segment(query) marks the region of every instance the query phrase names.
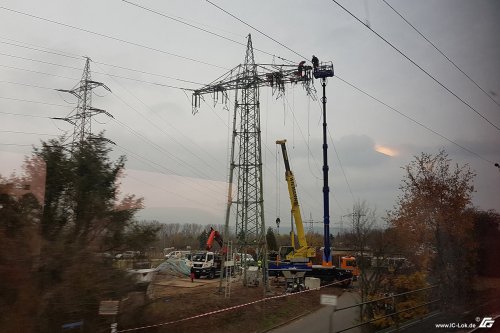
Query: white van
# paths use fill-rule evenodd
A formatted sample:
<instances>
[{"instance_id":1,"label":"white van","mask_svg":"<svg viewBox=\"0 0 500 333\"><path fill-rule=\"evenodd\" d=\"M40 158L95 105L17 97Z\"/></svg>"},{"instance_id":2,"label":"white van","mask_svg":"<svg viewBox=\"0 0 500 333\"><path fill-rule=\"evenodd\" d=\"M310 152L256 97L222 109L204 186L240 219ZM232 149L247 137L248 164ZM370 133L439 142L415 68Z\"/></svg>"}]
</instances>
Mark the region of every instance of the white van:
<instances>
[{"instance_id":1,"label":"white van","mask_svg":"<svg viewBox=\"0 0 500 333\"><path fill-rule=\"evenodd\" d=\"M191 251L173 251L165 255L165 258L168 259L173 258L180 259L184 258L191 253L189 252Z\"/></svg>"}]
</instances>

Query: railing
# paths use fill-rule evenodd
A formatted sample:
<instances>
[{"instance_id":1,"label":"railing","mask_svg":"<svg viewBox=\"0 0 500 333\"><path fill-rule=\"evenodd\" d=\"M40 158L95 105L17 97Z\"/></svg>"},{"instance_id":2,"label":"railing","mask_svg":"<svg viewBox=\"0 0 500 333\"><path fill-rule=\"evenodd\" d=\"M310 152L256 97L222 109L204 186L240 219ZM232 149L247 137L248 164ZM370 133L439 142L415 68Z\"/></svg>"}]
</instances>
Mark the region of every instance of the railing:
<instances>
[{"instance_id":1,"label":"railing","mask_svg":"<svg viewBox=\"0 0 500 333\"><path fill-rule=\"evenodd\" d=\"M390 299L394 300L393 301L391 313L380 316L375 316L374 318L364 321L360 323L334 332L337 333L345 332L383 319L392 317L396 319L395 322L396 327L399 327L402 323L419 318L421 319L428 315L431 312L430 309L426 313L404 321L400 321L400 319L396 317L400 314L421 308L430 306L436 304L440 302L439 298L421 303L415 306L401 310L397 310L397 305L396 299L401 297L410 295L434 289L438 287L438 285L434 285L428 287L393 295L391 295L373 300L360 303L353 305L335 309L334 313L358 307L360 307L361 318L363 315L363 307L376 303Z\"/></svg>"}]
</instances>

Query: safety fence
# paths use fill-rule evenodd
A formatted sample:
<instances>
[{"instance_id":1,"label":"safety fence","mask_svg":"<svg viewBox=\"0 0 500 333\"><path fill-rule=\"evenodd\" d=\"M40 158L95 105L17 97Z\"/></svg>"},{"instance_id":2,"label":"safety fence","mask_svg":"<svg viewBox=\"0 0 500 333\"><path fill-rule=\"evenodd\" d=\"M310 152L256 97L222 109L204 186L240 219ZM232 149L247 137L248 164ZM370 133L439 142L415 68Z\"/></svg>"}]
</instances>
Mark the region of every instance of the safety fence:
<instances>
[{"instance_id":1,"label":"safety fence","mask_svg":"<svg viewBox=\"0 0 500 333\"><path fill-rule=\"evenodd\" d=\"M424 300L420 297L413 297L422 293L436 290L438 285L431 286L397 294L393 294L372 300L351 305L339 308L334 310L334 314L343 311L359 307L359 311L361 323L339 330L333 331L336 333L344 332L376 322L380 322L385 320L397 328L401 324L410 320L421 319L429 315L432 311L436 311L441 300L440 298L430 300L436 293L430 293L424 296Z\"/></svg>"},{"instance_id":2,"label":"safety fence","mask_svg":"<svg viewBox=\"0 0 500 333\"><path fill-rule=\"evenodd\" d=\"M184 318L160 323L156 324L146 325L138 327L119 330L116 331L116 333L125 332L134 332L147 329L176 324L193 320L200 318L234 310L243 308L252 305L272 300L288 297L294 297L298 295L310 292L317 291L321 289L335 285L341 285L350 279L338 281L321 286L318 288L304 290L293 293L289 293L270 297L266 297L253 301L229 307L212 311L199 314Z\"/></svg>"}]
</instances>

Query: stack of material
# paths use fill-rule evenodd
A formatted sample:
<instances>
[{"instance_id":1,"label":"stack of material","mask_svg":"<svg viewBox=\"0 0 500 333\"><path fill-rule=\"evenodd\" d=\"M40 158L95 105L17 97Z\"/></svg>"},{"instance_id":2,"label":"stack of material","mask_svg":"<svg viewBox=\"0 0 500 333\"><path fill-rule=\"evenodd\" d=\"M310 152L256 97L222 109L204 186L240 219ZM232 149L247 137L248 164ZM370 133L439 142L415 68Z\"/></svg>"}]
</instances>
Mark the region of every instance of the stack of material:
<instances>
[{"instance_id":1,"label":"stack of material","mask_svg":"<svg viewBox=\"0 0 500 333\"><path fill-rule=\"evenodd\" d=\"M168 275L182 277L190 275L190 268L187 264L185 259L170 258L160 264L157 268L158 273Z\"/></svg>"}]
</instances>

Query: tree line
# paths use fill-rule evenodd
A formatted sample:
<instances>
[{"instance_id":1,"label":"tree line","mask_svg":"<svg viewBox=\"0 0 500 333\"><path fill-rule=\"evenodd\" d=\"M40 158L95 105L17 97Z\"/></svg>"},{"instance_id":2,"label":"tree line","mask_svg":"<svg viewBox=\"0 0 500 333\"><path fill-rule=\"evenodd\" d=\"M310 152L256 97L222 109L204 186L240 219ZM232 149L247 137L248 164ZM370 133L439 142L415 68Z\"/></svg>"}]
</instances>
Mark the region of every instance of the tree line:
<instances>
[{"instance_id":1,"label":"tree line","mask_svg":"<svg viewBox=\"0 0 500 333\"><path fill-rule=\"evenodd\" d=\"M32 156L25 161L24 174L0 179L0 331L5 332L59 332L62 324L84 321L85 331L96 331L104 319L98 316L99 301L124 298L134 285L125 272L114 268L112 263L95 254L100 252L124 250L153 242L156 238L157 226L140 224L134 217L135 213L142 208L142 199L129 195L119 199L119 178L126 164L124 155L112 162L109 156L110 150L103 136L99 135L69 150L63 138L42 142L41 148L35 148Z\"/></svg>"},{"instance_id":2,"label":"tree line","mask_svg":"<svg viewBox=\"0 0 500 333\"><path fill-rule=\"evenodd\" d=\"M25 162L24 174L0 178L0 331L5 332L58 332L63 324L83 320L87 331L97 331L105 320L97 315L100 300L121 299L132 289L133 283L127 275L95 253L131 250L158 251L168 247L204 249L210 226L177 223L165 224L155 221L138 221L134 216L142 207L142 198L119 194L119 181L125 166L124 155L113 161L108 157L111 150L101 134L68 151L63 138L43 142ZM445 151L434 155L423 153L403 168L405 173L394 208L385 215L386 229L374 228L379 217L365 202L355 203L350 233L333 236L334 244L354 248L363 273L360 278L362 298L366 301L382 290L402 291L431 283L438 283L445 304L458 304L470 296L474 279L478 274L500 276L498 265L500 216L497 212L480 210L472 205L474 172L467 166L453 165ZM368 251L378 258L396 253L407 259L412 268L403 275L391 277L379 270L369 270L363 258ZM272 228L267 228L266 240L269 250L278 250L280 245L290 245L290 235L276 235ZM321 247L323 235L312 233L306 235L311 245ZM236 241L238 235L230 234L226 238ZM218 225L213 228L222 232L223 227Z\"/></svg>"}]
</instances>

